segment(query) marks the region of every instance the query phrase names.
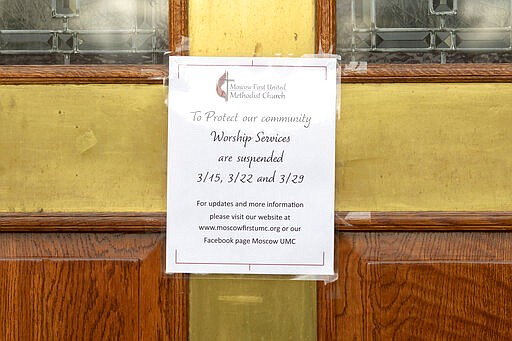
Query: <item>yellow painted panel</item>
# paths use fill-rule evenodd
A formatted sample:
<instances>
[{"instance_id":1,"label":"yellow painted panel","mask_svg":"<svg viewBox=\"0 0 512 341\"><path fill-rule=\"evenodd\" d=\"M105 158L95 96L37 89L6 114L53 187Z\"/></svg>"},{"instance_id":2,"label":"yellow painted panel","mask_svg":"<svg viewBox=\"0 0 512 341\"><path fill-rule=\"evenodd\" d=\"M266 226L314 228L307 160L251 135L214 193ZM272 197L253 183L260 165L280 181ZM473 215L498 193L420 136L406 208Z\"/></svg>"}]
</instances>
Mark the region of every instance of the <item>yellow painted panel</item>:
<instances>
[{"instance_id":1,"label":"yellow painted panel","mask_svg":"<svg viewBox=\"0 0 512 341\"><path fill-rule=\"evenodd\" d=\"M277 55L286 56L299 56L314 53L314 25L315 19L314 0L300 0L296 1L282 0L250 0L228 1L192 0L189 3L189 20L190 54L201 56L273 56Z\"/></svg>"},{"instance_id":2,"label":"yellow painted panel","mask_svg":"<svg viewBox=\"0 0 512 341\"><path fill-rule=\"evenodd\" d=\"M341 120L337 128L337 164L336 209L346 211L401 210L512 210L512 133L512 84L348 84L342 86Z\"/></svg>"},{"instance_id":3,"label":"yellow painted panel","mask_svg":"<svg viewBox=\"0 0 512 341\"><path fill-rule=\"evenodd\" d=\"M232 280L210 279L192 276L190 282L190 340L316 340L316 303L314 283L303 282L247 280L240 277ZM314 52L314 1L310 0L291 1L285 0L263 0L219 1L191 0L189 6L190 54L206 56L300 56Z\"/></svg>"},{"instance_id":4,"label":"yellow painted panel","mask_svg":"<svg viewBox=\"0 0 512 341\"><path fill-rule=\"evenodd\" d=\"M336 205L337 210L512 210L512 135L507 131L512 125L512 84L353 84L342 86L341 119L338 123ZM33 86L1 86L0 94L0 211L165 211L166 123L165 89L158 85L72 85Z\"/></svg>"},{"instance_id":5,"label":"yellow painted panel","mask_svg":"<svg viewBox=\"0 0 512 341\"><path fill-rule=\"evenodd\" d=\"M205 279L200 276L193 276L190 282L190 341L211 340L300 340L308 341L316 339L316 305L315 282L272 280L248 280L242 276L231 279Z\"/></svg>"},{"instance_id":6,"label":"yellow painted panel","mask_svg":"<svg viewBox=\"0 0 512 341\"><path fill-rule=\"evenodd\" d=\"M29 86L1 86L0 92L0 211L23 212L44 211L165 211L166 138L167 125L164 87L157 85L64 85L46 86L33 85Z\"/></svg>"}]
</instances>

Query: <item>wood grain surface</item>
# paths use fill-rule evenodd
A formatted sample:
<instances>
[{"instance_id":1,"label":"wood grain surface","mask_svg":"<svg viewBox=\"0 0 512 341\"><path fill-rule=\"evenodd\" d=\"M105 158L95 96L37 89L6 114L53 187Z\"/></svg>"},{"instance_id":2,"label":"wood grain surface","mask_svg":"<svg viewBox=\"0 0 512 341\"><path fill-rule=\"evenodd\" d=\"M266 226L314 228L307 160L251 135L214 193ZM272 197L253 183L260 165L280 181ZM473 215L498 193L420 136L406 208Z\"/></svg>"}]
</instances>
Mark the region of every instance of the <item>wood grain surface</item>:
<instances>
[{"instance_id":1,"label":"wood grain surface","mask_svg":"<svg viewBox=\"0 0 512 341\"><path fill-rule=\"evenodd\" d=\"M0 306L0 318L4 321L0 327L0 336L7 340L187 340L187 299L188 293L186 279L182 276L167 276L163 274L163 235L158 233L137 234L69 233L1 233L0 238L0 269L3 275L0 279L0 291L5 299Z\"/></svg>"},{"instance_id":2,"label":"wood grain surface","mask_svg":"<svg viewBox=\"0 0 512 341\"><path fill-rule=\"evenodd\" d=\"M71 213L0 213L0 231L6 232L11 231L22 232L20 231L39 232L156 232L165 230L166 222L166 214L163 212L151 213L153 212L95 212L85 213L77 212Z\"/></svg>"},{"instance_id":3,"label":"wood grain surface","mask_svg":"<svg viewBox=\"0 0 512 341\"><path fill-rule=\"evenodd\" d=\"M510 326L512 322L512 253L512 235L506 232L426 233L417 232L369 233L336 233L336 263L339 279L327 285L318 283L318 340L326 340L508 340L512 338Z\"/></svg>"},{"instance_id":4,"label":"wood grain surface","mask_svg":"<svg viewBox=\"0 0 512 341\"><path fill-rule=\"evenodd\" d=\"M325 53L332 54L336 54L336 2L331 0L317 0L316 5L315 18L316 22L315 37L315 52L319 54Z\"/></svg>"},{"instance_id":5,"label":"wood grain surface","mask_svg":"<svg viewBox=\"0 0 512 341\"><path fill-rule=\"evenodd\" d=\"M36 65L7 65L5 66L0 66L0 85L11 84L86 84L90 83L105 84L163 84L163 81L167 74L164 66L160 65Z\"/></svg>"},{"instance_id":6,"label":"wood grain surface","mask_svg":"<svg viewBox=\"0 0 512 341\"><path fill-rule=\"evenodd\" d=\"M370 64L365 68L356 69L345 66L342 68L341 79L341 83L422 83L426 82L433 83L465 83L472 82L489 83L512 82L512 64Z\"/></svg>"},{"instance_id":7,"label":"wood grain surface","mask_svg":"<svg viewBox=\"0 0 512 341\"><path fill-rule=\"evenodd\" d=\"M380 230L387 231L463 231L508 230L512 230L512 212L453 212L431 211L418 211L414 212L335 212L335 219L336 230L343 231L376 231Z\"/></svg>"},{"instance_id":8,"label":"wood grain surface","mask_svg":"<svg viewBox=\"0 0 512 341\"><path fill-rule=\"evenodd\" d=\"M188 0L169 0L169 50L172 55L188 55L188 47L185 42L188 37Z\"/></svg>"},{"instance_id":9,"label":"wood grain surface","mask_svg":"<svg viewBox=\"0 0 512 341\"><path fill-rule=\"evenodd\" d=\"M487 231L512 230L512 212L467 212L415 211L410 212L335 212L334 218L336 230L341 231L479 231ZM166 212L90 212L86 213L78 212L61 213L0 213L0 231L5 232L123 232L140 233L165 231L166 223Z\"/></svg>"},{"instance_id":10,"label":"wood grain surface","mask_svg":"<svg viewBox=\"0 0 512 341\"><path fill-rule=\"evenodd\" d=\"M88 84L92 83L101 84L162 84L167 75L166 67L162 65L42 65L35 66L28 65L6 66L0 66L0 84ZM378 64L370 64L364 69L356 71L346 66L342 66L341 77L341 83L419 83L423 82L436 83L500 83L512 81L512 65L508 64L390 64L383 65ZM187 54L184 51L173 54Z\"/></svg>"},{"instance_id":11,"label":"wood grain surface","mask_svg":"<svg viewBox=\"0 0 512 341\"><path fill-rule=\"evenodd\" d=\"M39 290L42 286L43 280L42 261L37 259L29 259L22 261L13 259L0 261L0 292L2 296L0 307L0 338L3 340L41 340L42 332L41 328L42 324L42 312L44 305L44 297Z\"/></svg>"},{"instance_id":12,"label":"wood grain surface","mask_svg":"<svg viewBox=\"0 0 512 341\"><path fill-rule=\"evenodd\" d=\"M136 340L139 329L139 316L133 312L138 310L138 265L136 260L71 260L53 259L43 261L44 282L41 289L44 299L41 332L45 339L54 340L96 340L113 339Z\"/></svg>"}]
</instances>

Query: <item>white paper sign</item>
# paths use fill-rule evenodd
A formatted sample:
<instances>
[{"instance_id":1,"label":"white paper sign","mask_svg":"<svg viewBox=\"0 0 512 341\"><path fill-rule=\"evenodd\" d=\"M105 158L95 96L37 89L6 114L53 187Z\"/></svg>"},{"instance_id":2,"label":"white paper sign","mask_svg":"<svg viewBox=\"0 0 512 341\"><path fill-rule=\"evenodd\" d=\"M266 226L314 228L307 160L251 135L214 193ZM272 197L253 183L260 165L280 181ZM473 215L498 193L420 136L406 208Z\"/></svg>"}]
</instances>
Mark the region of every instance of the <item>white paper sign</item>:
<instances>
[{"instance_id":1,"label":"white paper sign","mask_svg":"<svg viewBox=\"0 0 512 341\"><path fill-rule=\"evenodd\" d=\"M166 271L170 273L296 274L309 275L333 275L334 201L334 163L336 107L336 60L331 58L231 58L171 57L170 62L169 83L167 229L167 250Z\"/></svg>"}]
</instances>

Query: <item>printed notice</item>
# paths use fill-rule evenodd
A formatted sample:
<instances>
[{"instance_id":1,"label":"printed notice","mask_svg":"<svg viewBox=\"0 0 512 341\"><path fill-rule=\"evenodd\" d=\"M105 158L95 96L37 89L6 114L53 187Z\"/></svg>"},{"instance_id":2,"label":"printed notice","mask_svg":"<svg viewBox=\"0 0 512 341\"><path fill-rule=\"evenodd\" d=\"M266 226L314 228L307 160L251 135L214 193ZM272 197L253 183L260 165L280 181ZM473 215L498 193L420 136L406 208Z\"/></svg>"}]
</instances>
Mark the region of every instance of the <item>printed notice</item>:
<instances>
[{"instance_id":1,"label":"printed notice","mask_svg":"<svg viewBox=\"0 0 512 341\"><path fill-rule=\"evenodd\" d=\"M332 58L234 58L170 57L169 85L167 216L166 273L288 274L305 275L333 275L334 203L334 172L336 101L336 60Z\"/></svg>"}]
</instances>

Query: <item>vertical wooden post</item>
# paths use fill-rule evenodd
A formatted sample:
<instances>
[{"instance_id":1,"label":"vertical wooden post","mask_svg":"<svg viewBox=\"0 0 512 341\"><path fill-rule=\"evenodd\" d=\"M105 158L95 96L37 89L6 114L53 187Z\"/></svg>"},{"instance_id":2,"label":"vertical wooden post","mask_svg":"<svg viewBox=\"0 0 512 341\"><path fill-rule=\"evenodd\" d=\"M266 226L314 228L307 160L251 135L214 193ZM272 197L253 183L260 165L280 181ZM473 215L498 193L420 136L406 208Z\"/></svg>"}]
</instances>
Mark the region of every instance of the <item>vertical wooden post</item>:
<instances>
[{"instance_id":1,"label":"vertical wooden post","mask_svg":"<svg viewBox=\"0 0 512 341\"><path fill-rule=\"evenodd\" d=\"M172 54L177 55L188 55L188 48L185 48L184 44L184 40L188 35L188 0L169 0L169 50Z\"/></svg>"},{"instance_id":2,"label":"vertical wooden post","mask_svg":"<svg viewBox=\"0 0 512 341\"><path fill-rule=\"evenodd\" d=\"M317 0L316 3L316 15L315 13L316 25L315 40L316 44L315 49L316 53L328 53L332 54L336 53L336 0Z\"/></svg>"}]
</instances>

